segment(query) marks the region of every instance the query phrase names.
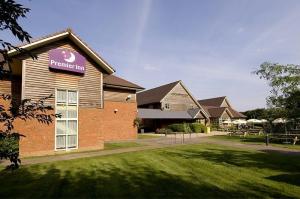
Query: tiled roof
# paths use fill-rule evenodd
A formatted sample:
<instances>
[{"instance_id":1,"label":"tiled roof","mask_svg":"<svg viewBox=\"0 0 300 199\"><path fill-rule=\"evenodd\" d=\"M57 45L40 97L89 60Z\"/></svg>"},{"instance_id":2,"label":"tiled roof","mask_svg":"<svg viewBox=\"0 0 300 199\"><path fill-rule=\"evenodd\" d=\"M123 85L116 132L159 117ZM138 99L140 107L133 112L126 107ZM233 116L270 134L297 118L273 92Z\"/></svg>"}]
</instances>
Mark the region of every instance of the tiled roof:
<instances>
[{"instance_id":1,"label":"tiled roof","mask_svg":"<svg viewBox=\"0 0 300 199\"><path fill-rule=\"evenodd\" d=\"M175 82L174 82L167 84L151 89L137 93L137 101L138 105L141 105L155 103L159 103L167 94L169 92L181 81L177 81Z\"/></svg>"},{"instance_id":2,"label":"tiled roof","mask_svg":"<svg viewBox=\"0 0 300 199\"><path fill-rule=\"evenodd\" d=\"M198 102L202 105L207 106L211 106L220 107L222 103L226 97L227 96L224 96L220 97L212 98L208 99L198 100Z\"/></svg>"},{"instance_id":3,"label":"tiled roof","mask_svg":"<svg viewBox=\"0 0 300 199\"><path fill-rule=\"evenodd\" d=\"M213 108L207 108L208 111L211 117L216 118L221 117L224 112L227 108L225 107L215 107Z\"/></svg>"},{"instance_id":4,"label":"tiled roof","mask_svg":"<svg viewBox=\"0 0 300 199\"><path fill-rule=\"evenodd\" d=\"M164 111L160 109L147 109L139 108L138 111L138 117L144 119L194 119L195 117L195 115L191 115L191 112L187 111ZM200 116L198 117L195 118L204 118Z\"/></svg>"},{"instance_id":5,"label":"tiled roof","mask_svg":"<svg viewBox=\"0 0 300 199\"><path fill-rule=\"evenodd\" d=\"M121 78L114 75L107 75L103 77L103 82L104 86L108 86L106 87L113 86L121 87L137 90L143 90L144 88L138 85Z\"/></svg>"},{"instance_id":6,"label":"tiled roof","mask_svg":"<svg viewBox=\"0 0 300 199\"><path fill-rule=\"evenodd\" d=\"M230 108L228 108L231 113L232 114L234 118L246 118L248 117L239 112L229 107Z\"/></svg>"}]
</instances>

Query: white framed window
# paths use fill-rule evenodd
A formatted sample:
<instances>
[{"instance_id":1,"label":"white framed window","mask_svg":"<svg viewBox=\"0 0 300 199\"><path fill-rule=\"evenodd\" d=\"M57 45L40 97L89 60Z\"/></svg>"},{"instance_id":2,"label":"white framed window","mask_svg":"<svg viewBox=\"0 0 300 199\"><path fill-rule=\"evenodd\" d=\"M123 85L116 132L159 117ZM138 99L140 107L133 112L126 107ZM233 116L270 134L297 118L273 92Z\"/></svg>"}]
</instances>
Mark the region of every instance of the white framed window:
<instances>
[{"instance_id":1,"label":"white framed window","mask_svg":"<svg viewBox=\"0 0 300 199\"><path fill-rule=\"evenodd\" d=\"M55 133L55 150L59 150L78 149L78 91L73 90L61 89L56 89L55 101L56 105L56 113L61 114L61 118L56 118Z\"/></svg>"}]
</instances>

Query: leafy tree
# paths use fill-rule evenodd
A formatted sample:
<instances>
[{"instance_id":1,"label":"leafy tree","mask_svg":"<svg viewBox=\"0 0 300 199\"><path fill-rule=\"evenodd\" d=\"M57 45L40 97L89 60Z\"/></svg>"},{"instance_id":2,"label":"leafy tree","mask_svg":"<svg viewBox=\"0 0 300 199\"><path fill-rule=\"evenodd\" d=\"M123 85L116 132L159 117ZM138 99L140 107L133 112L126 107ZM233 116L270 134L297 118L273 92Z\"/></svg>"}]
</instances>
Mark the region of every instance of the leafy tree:
<instances>
[{"instance_id":1,"label":"leafy tree","mask_svg":"<svg viewBox=\"0 0 300 199\"><path fill-rule=\"evenodd\" d=\"M259 109L249 110L242 113L247 116L248 119L253 119L251 118L260 119L265 119L271 121L278 118L286 117L286 113L285 109L281 108L269 108L267 109L261 108Z\"/></svg>"},{"instance_id":2,"label":"leafy tree","mask_svg":"<svg viewBox=\"0 0 300 199\"><path fill-rule=\"evenodd\" d=\"M249 110L242 113L246 116L247 116L248 119L264 119L265 117L265 109L263 108L257 108L259 109Z\"/></svg>"},{"instance_id":3,"label":"leafy tree","mask_svg":"<svg viewBox=\"0 0 300 199\"><path fill-rule=\"evenodd\" d=\"M284 107L285 103L285 100L293 93L299 91L300 87L300 66L298 65L290 64L284 65L276 63L265 62L260 65L260 67L258 70L254 71L254 74L258 75L261 79L263 79L267 80L269 85L271 88L271 94L267 99L267 104L271 107Z\"/></svg>"},{"instance_id":4,"label":"leafy tree","mask_svg":"<svg viewBox=\"0 0 300 199\"><path fill-rule=\"evenodd\" d=\"M298 90L289 94L289 95L285 100L285 105L284 103L287 113L287 114L289 117L290 118L296 119L300 119L300 90Z\"/></svg>"},{"instance_id":5,"label":"leafy tree","mask_svg":"<svg viewBox=\"0 0 300 199\"><path fill-rule=\"evenodd\" d=\"M24 136L21 133L14 130L14 122L17 120L21 120L25 121L30 120L36 120L42 123L48 124L52 122L54 117L60 117L56 114L49 113L47 112L54 109L51 106L45 105L45 101L52 96L35 101L28 99L19 101L13 100L11 95L1 93L0 96L0 124L1 128L0 133L0 159L9 159L11 162L10 168L18 168L20 162L19 155L19 150L18 143L20 136ZM30 42L31 35L21 27L18 22L18 18L25 18L30 9L26 8L12 0L0 0L0 31L10 31L16 38L22 42ZM7 52L13 49L29 55L34 59L38 57L31 54L31 53L8 42L0 38L0 80L4 77L12 78L10 64L11 59Z\"/></svg>"},{"instance_id":6,"label":"leafy tree","mask_svg":"<svg viewBox=\"0 0 300 199\"><path fill-rule=\"evenodd\" d=\"M30 38L31 38L30 34L27 32L19 25L18 20L21 16L21 18L25 18L27 13L31 10L29 8L25 8L20 4L17 3L13 0L0 0L0 31L10 31L16 38L22 42L27 41L25 42L30 42ZM3 78L3 74L4 75L10 71L4 68L5 64L8 64L9 69L10 69L10 65L9 64L10 58L8 55L8 51L14 49L18 51L25 52L29 54L32 58L37 58L36 56L31 54L25 50L18 47L0 38L0 46L2 47L0 50L0 78Z\"/></svg>"}]
</instances>

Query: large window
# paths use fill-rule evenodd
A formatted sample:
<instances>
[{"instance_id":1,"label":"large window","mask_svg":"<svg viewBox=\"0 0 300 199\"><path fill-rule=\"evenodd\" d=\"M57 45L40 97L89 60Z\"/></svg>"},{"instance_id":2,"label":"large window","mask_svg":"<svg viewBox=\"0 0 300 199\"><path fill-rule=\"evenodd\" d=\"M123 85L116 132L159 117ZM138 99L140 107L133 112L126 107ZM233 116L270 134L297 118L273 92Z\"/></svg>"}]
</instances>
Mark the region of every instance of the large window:
<instances>
[{"instance_id":1,"label":"large window","mask_svg":"<svg viewBox=\"0 0 300 199\"><path fill-rule=\"evenodd\" d=\"M60 113L61 117L56 119L56 143L56 150L64 149L65 150L70 149L74 149L78 147L78 91L57 89L56 92L56 113Z\"/></svg>"}]
</instances>

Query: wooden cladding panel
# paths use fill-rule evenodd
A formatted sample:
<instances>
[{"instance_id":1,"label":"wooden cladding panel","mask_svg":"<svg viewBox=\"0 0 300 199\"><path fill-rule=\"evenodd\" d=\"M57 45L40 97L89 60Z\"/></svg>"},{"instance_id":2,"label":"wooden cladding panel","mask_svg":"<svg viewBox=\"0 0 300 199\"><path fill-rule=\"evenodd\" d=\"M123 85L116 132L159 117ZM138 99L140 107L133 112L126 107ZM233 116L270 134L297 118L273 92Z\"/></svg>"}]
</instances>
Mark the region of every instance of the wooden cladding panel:
<instances>
[{"instance_id":1,"label":"wooden cladding panel","mask_svg":"<svg viewBox=\"0 0 300 199\"><path fill-rule=\"evenodd\" d=\"M124 102L136 102L136 95L134 91L129 91L118 89L109 89L105 88L104 91L104 100L107 101ZM130 94L131 98L129 99L127 99Z\"/></svg>"},{"instance_id":2,"label":"wooden cladding panel","mask_svg":"<svg viewBox=\"0 0 300 199\"><path fill-rule=\"evenodd\" d=\"M26 75L25 74L24 98L27 98L35 100L45 97L49 96L51 94L55 95L55 88L61 89L78 90L79 92L79 105L87 107L95 107L102 108L102 72L90 59L86 57L86 71L84 75L75 74L63 71L56 71L50 70L48 65L49 61L48 51L55 48L62 48L69 49L73 51L77 51L83 55L86 55L79 49L68 41L60 41L34 51L32 52L38 55L38 60L32 60L31 58L27 58L26 61L25 71ZM54 97L47 102L54 104Z\"/></svg>"},{"instance_id":3,"label":"wooden cladding panel","mask_svg":"<svg viewBox=\"0 0 300 199\"><path fill-rule=\"evenodd\" d=\"M197 104L196 104L192 98L186 91L182 86L181 84L177 84L170 93L169 92L165 98L164 98L162 102L162 104L163 108L165 103L169 104L170 109L169 110L181 111L193 108L198 108Z\"/></svg>"}]
</instances>

